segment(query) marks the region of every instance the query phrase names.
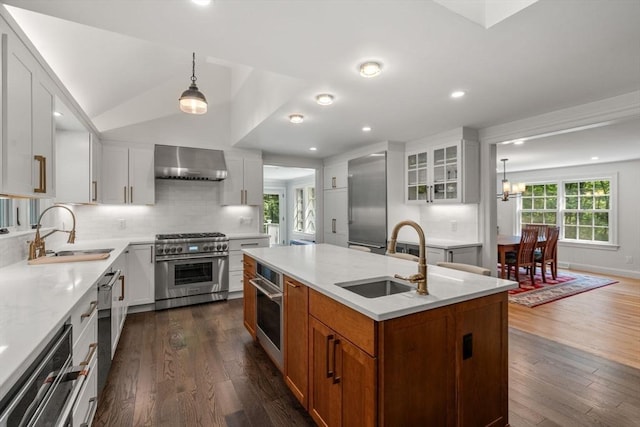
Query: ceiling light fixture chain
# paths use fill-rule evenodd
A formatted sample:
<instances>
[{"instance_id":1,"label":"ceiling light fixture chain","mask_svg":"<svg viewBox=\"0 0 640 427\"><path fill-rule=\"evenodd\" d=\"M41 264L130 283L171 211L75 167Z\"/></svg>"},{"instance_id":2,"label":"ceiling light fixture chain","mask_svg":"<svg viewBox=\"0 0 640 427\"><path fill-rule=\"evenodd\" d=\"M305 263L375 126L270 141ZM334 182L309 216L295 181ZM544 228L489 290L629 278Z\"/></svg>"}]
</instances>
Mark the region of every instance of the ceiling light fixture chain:
<instances>
[{"instance_id":1,"label":"ceiling light fixture chain","mask_svg":"<svg viewBox=\"0 0 640 427\"><path fill-rule=\"evenodd\" d=\"M193 85L195 86L195 81L196 83L197 78L195 75L195 52L193 52L192 55L192 73L191 80Z\"/></svg>"}]
</instances>

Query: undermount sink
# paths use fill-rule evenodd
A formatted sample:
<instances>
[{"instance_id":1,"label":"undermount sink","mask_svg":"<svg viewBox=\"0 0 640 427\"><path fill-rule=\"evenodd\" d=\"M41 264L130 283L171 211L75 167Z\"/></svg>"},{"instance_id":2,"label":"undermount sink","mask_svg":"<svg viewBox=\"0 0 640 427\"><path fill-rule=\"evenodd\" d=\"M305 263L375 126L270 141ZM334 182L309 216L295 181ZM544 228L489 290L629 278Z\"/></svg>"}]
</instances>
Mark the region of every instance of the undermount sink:
<instances>
[{"instance_id":1,"label":"undermount sink","mask_svg":"<svg viewBox=\"0 0 640 427\"><path fill-rule=\"evenodd\" d=\"M66 256L83 255L98 254L102 254L109 253L115 249L113 248L106 248L102 249L93 249L65 250L56 252L54 256Z\"/></svg>"},{"instance_id":2,"label":"undermount sink","mask_svg":"<svg viewBox=\"0 0 640 427\"><path fill-rule=\"evenodd\" d=\"M368 279L350 282L335 283L338 286L367 298L376 298L401 293L412 291L416 289L414 286L408 285L391 277L380 277L378 278Z\"/></svg>"}]
</instances>

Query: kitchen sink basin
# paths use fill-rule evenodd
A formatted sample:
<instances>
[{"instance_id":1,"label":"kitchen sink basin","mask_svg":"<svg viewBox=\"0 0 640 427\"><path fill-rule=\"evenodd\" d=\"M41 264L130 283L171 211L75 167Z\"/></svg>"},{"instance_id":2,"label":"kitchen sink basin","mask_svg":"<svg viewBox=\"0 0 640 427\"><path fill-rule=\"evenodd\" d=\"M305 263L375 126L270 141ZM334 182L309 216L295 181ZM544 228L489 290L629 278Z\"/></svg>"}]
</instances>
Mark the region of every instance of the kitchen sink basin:
<instances>
[{"instance_id":1,"label":"kitchen sink basin","mask_svg":"<svg viewBox=\"0 0 640 427\"><path fill-rule=\"evenodd\" d=\"M105 248L103 249L95 249L73 250L65 250L56 252L54 256L66 256L83 255L98 254L102 254L109 253L115 249L113 248Z\"/></svg>"},{"instance_id":2,"label":"kitchen sink basin","mask_svg":"<svg viewBox=\"0 0 640 427\"><path fill-rule=\"evenodd\" d=\"M415 287L399 281L391 277L381 277L379 278L369 279L350 282L336 283L336 285L367 298L376 298L401 293L408 292L416 289Z\"/></svg>"}]
</instances>

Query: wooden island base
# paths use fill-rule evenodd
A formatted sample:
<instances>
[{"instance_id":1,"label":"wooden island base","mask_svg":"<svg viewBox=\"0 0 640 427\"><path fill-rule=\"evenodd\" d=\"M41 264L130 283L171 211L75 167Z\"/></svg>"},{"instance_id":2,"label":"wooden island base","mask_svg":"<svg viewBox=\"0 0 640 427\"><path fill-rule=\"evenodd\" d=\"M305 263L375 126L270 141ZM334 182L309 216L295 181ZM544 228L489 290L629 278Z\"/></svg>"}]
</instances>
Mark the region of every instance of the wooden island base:
<instances>
[{"instance_id":1,"label":"wooden island base","mask_svg":"<svg viewBox=\"0 0 640 427\"><path fill-rule=\"evenodd\" d=\"M320 293L285 275L284 296L284 380L296 397L320 426L394 426L423 425L446 426L508 426L508 380L507 292L503 292L439 308L378 322ZM252 313L252 299L245 294L245 325L255 338L255 317ZM245 254L245 266L250 267L256 263ZM255 271L247 270L245 280L255 276Z\"/></svg>"}]
</instances>

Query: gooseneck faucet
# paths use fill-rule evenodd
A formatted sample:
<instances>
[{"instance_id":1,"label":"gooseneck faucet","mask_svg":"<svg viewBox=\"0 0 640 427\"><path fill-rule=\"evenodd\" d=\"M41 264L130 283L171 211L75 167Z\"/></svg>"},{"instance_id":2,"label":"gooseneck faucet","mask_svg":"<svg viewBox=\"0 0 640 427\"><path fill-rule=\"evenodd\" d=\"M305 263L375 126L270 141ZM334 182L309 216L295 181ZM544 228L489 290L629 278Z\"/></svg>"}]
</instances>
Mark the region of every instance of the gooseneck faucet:
<instances>
[{"instance_id":1,"label":"gooseneck faucet","mask_svg":"<svg viewBox=\"0 0 640 427\"><path fill-rule=\"evenodd\" d=\"M31 260L44 256L46 252L44 239L55 232L61 232L68 233L69 237L66 243L75 243L75 237L76 219L72 210L65 206L61 205L53 205L46 209L40 214L36 227L36 233L33 241L30 242L29 251L29 260ZM41 220L45 213L54 208L62 208L67 210L71 215L73 219L72 231L55 229L51 231L43 236L40 235Z\"/></svg>"},{"instance_id":2,"label":"gooseneck faucet","mask_svg":"<svg viewBox=\"0 0 640 427\"><path fill-rule=\"evenodd\" d=\"M416 231L419 238L419 250L418 273L407 277L403 277L397 274L393 276L403 280L407 280L412 283L417 283L417 293L423 295L428 295L427 282L426 253L426 245L424 233L421 227L416 222L409 220L404 220L395 225L388 245L387 252L391 254L395 253L398 231L405 226L412 226Z\"/></svg>"}]
</instances>

